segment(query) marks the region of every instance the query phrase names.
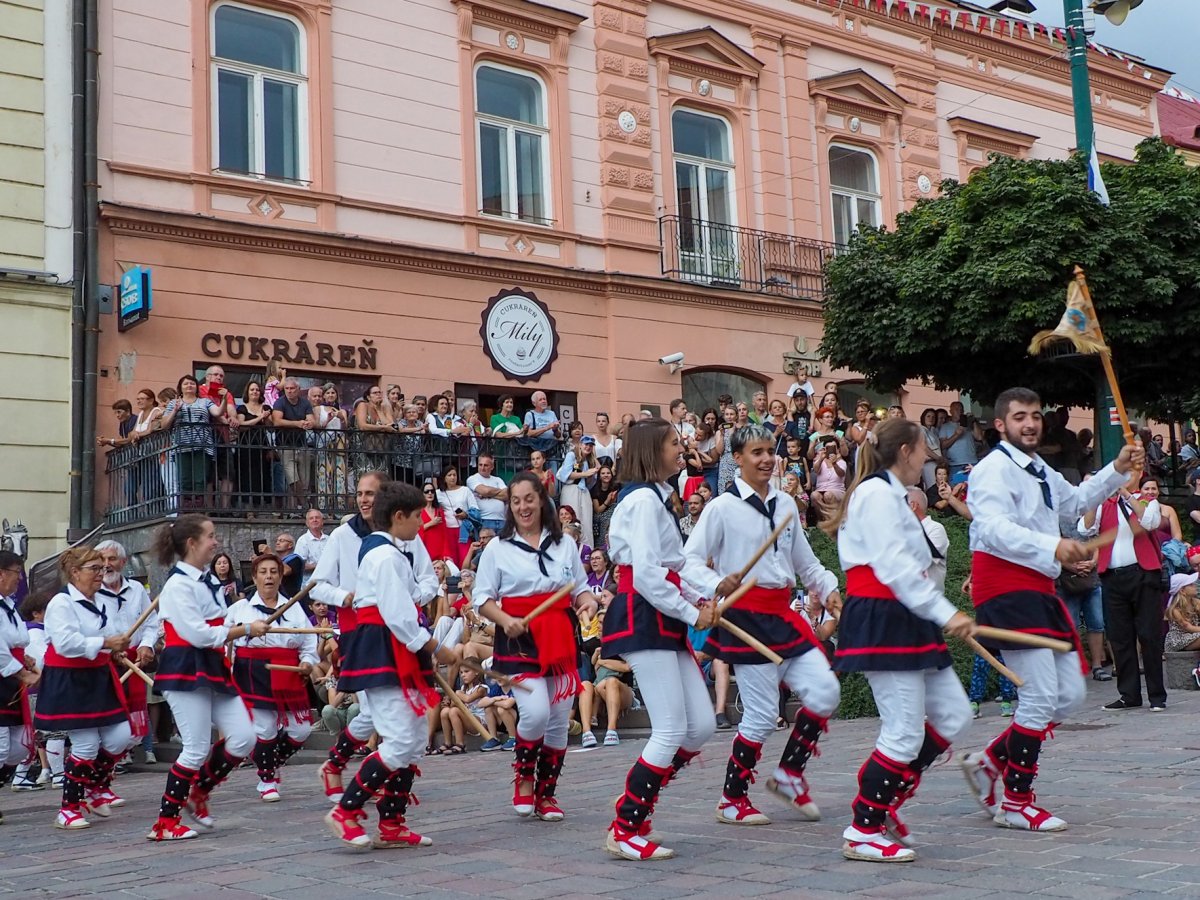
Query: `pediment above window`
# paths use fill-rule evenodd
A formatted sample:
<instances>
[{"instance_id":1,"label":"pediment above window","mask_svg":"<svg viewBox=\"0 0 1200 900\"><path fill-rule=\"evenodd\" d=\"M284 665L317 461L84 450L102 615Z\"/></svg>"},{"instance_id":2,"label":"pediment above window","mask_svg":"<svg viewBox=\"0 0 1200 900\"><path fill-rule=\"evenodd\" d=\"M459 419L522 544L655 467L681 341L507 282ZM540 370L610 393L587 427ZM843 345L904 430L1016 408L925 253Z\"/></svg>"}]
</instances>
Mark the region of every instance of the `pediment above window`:
<instances>
[{"instance_id":1,"label":"pediment above window","mask_svg":"<svg viewBox=\"0 0 1200 900\"><path fill-rule=\"evenodd\" d=\"M855 69L810 81L810 96L824 101L830 111L843 113L877 121L890 117L900 117L907 105L903 97L883 83L861 69Z\"/></svg>"},{"instance_id":2,"label":"pediment above window","mask_svg":"<svg viewBox=\"0 0 1200 900\"><path fill-rule=\"evenodd\" d=\"M1034 135L976 121L962 117L954 117L946 120L952 131L964 146L988 152L994 152L1017 159L1025 158L1037 139Z\"/></svg>"},{"instance_id":3,"label":"pediment above window","mask_svg":"<svg viewBox=\"0 0 1200 900\"><path fill-rule=\"evenodd\" d=\"M503 28L513 28L524 32L552 38L561 33L568 35L572 33L585 21L587 17L529 0L453 0L454 5L461 11L466 9L470 14L466 21L471 24L484 23Z\"/></svg>"},{"instance_id":4,"label":"pediment above window","mask_svg":"<svg viewBox=\"0 0 1200 900\"><path fill-rule=\"evenodd\" d=\"M681 74L735 83L745 80L755 80L763 67L762 62L711 27L703 28L654 37L648 40L650 55L667 62L671 71Z\"/></svg>"}]
</instances>

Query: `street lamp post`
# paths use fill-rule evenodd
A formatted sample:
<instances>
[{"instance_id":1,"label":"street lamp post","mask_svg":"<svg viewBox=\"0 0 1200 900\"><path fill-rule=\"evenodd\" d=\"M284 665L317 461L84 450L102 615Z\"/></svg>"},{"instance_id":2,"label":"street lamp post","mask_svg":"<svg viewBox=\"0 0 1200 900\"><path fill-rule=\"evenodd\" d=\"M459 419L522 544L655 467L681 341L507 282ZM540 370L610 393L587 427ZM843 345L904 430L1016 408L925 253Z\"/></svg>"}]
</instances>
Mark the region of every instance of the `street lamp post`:
<instances>
[{"instance_id":1,"label":"street lamp post","mask_svg":"<svg viewBox=\"0 0 1200 900\"><path fill-rule=\"evenodd\" d=\"M1094 138L1094 122L1092 112L1092 100L1088 70L1087 44L1088 38L1085 29L1084 0L1063 0L1071 78L1073 106L1077 150L1087 158L1091 154ZM1106 378L1098 374L1096 380L1094 431L1094 449L1096 462L1101 465L1116 458L1124 441L1121 427L1111 421L1109 411L1116 405Z\"/></svg>"}]
</instances>

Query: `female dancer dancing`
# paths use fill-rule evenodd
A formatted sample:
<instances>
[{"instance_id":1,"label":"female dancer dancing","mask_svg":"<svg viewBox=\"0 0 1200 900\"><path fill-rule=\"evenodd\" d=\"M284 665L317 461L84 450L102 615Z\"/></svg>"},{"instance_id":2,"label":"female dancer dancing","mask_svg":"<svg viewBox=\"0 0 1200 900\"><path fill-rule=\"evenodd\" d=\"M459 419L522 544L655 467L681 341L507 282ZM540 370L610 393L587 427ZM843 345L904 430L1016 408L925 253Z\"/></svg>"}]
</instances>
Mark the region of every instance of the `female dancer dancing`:
<instances>
[{"instance_id":1,"label":"female dancer dancing","mask_svg":"<svg viewBox=\"0 0 1200 900\"><path fill-rule=\"evenodd\" d=\"M233 681L225 652L226 641L247 636L261 637L269 628L262 619L246 624L225 625L226 607L220 596L220 585L206 569L218 549L212 521L200 515L186 514L156 530L152 546L162 566L174 564L159 597L159 613L165 629L165 646L158 665L156 684L169 705L184 745L169 772L158 819L146 837L152 841L191 839L198 833L180 823L180 810L186 805L190 818L207 831L215 826L208 809L208 796L255 747L255 729ZM213 726L223 735L215 745L211 742Z\"/></svg>"},{"instance_id":2,"label":"female dancer dancing","mask_svg":"<svg viewBox=\"0 0 1200 900\"><path fill-rule=\"evenodd\" d=\"M928 451L919 425L906 419L888 419L875 429L876 442L861 445L858 475L837 515L821 527L837 532L840 563L847 576L847 596L841 616L835 666L840 671L864 671L880 714L882 728L874 750L859 771L859 792L852 805L853 821L844 833L843 855L848 859L878 862L909 862L916 858L907 829L898 816L898 807L916 792L922 773L966 731L973 719L969 703L951 662L942 631L964 638L975 631L974 621L951 605L928 574L933 556L923 528L907 504L907 488L918 483Z\"/></svg>"},{"instance_id":3,"label":"female dancer dancing","mask_svg":"<svg viewBox=\"0 0 1200 900\"><path fill-rule=\"evenodd\" d=\"M602 639L604 657L622 657L632 668L651 719L652 735L630 771L604 846L614 856L632 860L653 860L673 857L675 852L652 840L649 818L662 786L690 762L715 730L715 717L704 678L687 642L687 625L703 630L716 624L715 604L702 604L701 597L715 598L733 590L739 584L736 574L723 578L699 561L686 559L677 518L667 504L671 491L666 482L684 468L680 436L670 422L656 417L631 424L627 430L622 457L622 476L626 483L611 520L609 535L611 559L619 566L616 595L605 616Z\"/></svg>"},{"instance_id":4,"label":"female dancer dancing","mask_svg":"<svg viewBox=\"0 0 1200 900\"><path fill-rule=\"evenodd\" d=\"M581 691L573 621L568 611L574 598L592 593L575 542L563 537L562 525L537 474L522 471L511 482L505 522L498 539L489 542L481 557L472 599L482 616L497 624L493 657L493 671L513 676L529 689L513 691L519 713L513 769L516 773L513 806L519 816L535 815L545 821L560 822L565 815L555 800L555 788L564 761L568 738L568 719L574 696ZM559 589L573 583L573 592L526 625L522 619Z\"/></svg>"},{"instance_id":5,"label":"female dancer dancing","mask_svg":"<svg viewBox=\"0 0 1200 900\"><path fill-rule=\"evenodd\" d=\"M316 634L268 634L258 639L244 637L235 641L233 676L241 697L249 708L257 738L253 756L259 775L258 793L264 802L280 801L278 769L304 745L312 730L311 709L304 680L319 661ZM251 565L256 592L253 598L239 601L229 608L224 621L227 626L247 625L274 613L287 599L279 595L283 562L272 552L257 556ZM288 609L276 622L281 627L304 628L309 626L308 618L299 604ZM300 672L269 668L269 666L299 667Z\"/></svg>"},{"instance_id":6,"label":"female dancer dancing","mask_svg":"<svg viewBox=\"0 0 1200 900\"><path fill-rule=\"evenodd\" d=\"M111 815L113 797L107 789L117 760L134 744L128 711L112 656L125 650L130 641L114 625L115 608L97 595L106 569L101 554L86 546L68 550L60 557L60 572L68 586L47 605L44 623L48 644L34 718L35 728L47 731L66 731L72 748L66 761L61 808L54 825L70 831L90 826L84 814L89 810L102 817Z\"/></svg>"}]
</instances>

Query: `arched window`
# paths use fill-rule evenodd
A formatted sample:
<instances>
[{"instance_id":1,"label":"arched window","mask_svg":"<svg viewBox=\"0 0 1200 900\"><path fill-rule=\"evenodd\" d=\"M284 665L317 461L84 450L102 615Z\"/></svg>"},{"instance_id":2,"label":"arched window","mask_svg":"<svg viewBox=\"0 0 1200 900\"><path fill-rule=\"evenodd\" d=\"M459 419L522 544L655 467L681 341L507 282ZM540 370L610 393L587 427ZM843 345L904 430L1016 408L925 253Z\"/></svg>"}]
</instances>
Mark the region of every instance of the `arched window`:
<instances>
[{"instance_id":1,"label":"arched window","mask_svg":"<svg viewBox=\"0 0 1200 900\"><path fill-rule=\"evenodd\" d=\"M551 224L549 144L545 88L541 80L531 73L487 63L476 68L475 93L478 151L478 182L480 213L539 224Z\"/></svg>"},{"instance_id":2,"label":"arched window","mask_svg":"<svg viewBox=\"0 0 1200 900\"><path fill-rule=\"evenodd\" d=\"M734 163L730 124L720 117L679 107L672 114L672 142L674 157L679 233L680 266L685 273L706 280L739 280L736 237L731 227L736 225L734 189Z\"/></svg>"},{"instance_id":3,"label":"arched window","mask_svg":"<svg viewBox=\"0 0 1200 900\"><path fill-rule=\"evenodd\" d=\"M829 165L835 242L841 245L847 244L852 234L860 225L876 227L881 223L881 199L876 159L871 153L865 150L835 144L829 147Z\"/></svg>"},{"instance_id":4,"label":"arched window","mask_svg":"<svg viewBox=\"0 0 1200 900\"><path fill-rule=\"evenodd\" d=\"M220 4L213 12L213 154L218 171L284 181L303 181L307 179L307 88L303 33L298 23L289 17L240 5Z\"/></svg>"},{"instance_id":5,"label":"arched window","mask_svg":"<svg viewBox=\"0 0 1200 900\"><path fill-rule=\"evenodd\" d=\"M730 395L735 403L742 402L750 403L755 393L766 389L764 382L744 373L725 370L711 369L709 370L689 370L682 375L682 395L690 411L700 414L707 407L718 408L718 398L724 394Z\"/></svg>"}]
</instances>

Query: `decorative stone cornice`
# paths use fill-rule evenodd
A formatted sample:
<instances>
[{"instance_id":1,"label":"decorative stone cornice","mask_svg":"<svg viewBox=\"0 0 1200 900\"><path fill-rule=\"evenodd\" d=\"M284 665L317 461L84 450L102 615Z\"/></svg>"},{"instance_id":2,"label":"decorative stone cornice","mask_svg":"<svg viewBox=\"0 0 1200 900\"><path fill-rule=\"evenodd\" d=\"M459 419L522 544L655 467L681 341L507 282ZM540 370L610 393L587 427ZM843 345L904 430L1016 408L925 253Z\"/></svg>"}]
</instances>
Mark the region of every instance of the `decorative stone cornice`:
<instances>
[{"instance_id":1,"label":"decorative stone cornice","mask_svg":"<svg viewBox=\"0 0 1200 900\"><path fill-rule=\"evenodd\" d=\"M819 322L822 310L817 302L781 300L767 296L705 287L654 277L563 268L530 260L494 259L472 254L286 228L220 220L114 203L103 203L99 215L110 232L220 248L331 260L485 281L510 283L517 278L521 283L596 296L610 295L763 314L788 315Z\"/></svg>"}]
</instances>

